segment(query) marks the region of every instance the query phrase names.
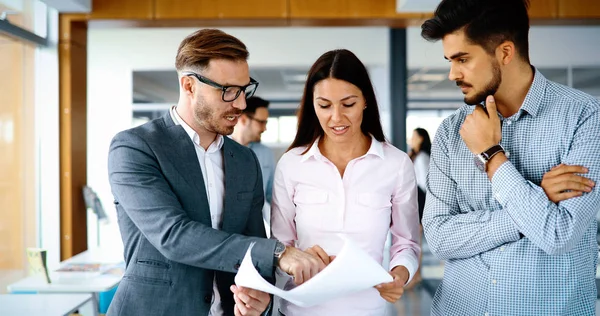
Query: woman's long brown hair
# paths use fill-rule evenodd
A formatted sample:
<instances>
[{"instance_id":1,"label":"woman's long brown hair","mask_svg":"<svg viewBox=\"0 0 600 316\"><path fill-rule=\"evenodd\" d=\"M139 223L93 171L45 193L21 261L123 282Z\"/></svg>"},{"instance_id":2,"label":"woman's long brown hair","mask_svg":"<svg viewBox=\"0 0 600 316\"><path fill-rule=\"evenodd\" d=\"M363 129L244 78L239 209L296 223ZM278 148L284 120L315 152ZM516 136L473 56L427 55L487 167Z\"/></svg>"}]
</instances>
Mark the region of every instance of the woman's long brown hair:
<instances>
[{"instance_id":1,"label":"woman's long brown hair","mask_svg":"<svg viewBox=\"0 0 600 316\"><path fill-rule=\"evenodd\" d=\"M385 138L380 120L379 112L374 90L367 70L363 63L351 52L345 49L338 49L327 52L318 58L309 71L301 102L297 113L298 119L297 133L294 140L287 151L297 147L308 146L313 144L316 139L323 136L324 132L320 125L314 109L313 98L314 88L317 83L324 79L331 78L342 80L352 84L361 90L366 102L367 107L364 111L361 127L362 132L367 136L371 135L380 142L384 142Z\"/></svg>"}]
</instances>

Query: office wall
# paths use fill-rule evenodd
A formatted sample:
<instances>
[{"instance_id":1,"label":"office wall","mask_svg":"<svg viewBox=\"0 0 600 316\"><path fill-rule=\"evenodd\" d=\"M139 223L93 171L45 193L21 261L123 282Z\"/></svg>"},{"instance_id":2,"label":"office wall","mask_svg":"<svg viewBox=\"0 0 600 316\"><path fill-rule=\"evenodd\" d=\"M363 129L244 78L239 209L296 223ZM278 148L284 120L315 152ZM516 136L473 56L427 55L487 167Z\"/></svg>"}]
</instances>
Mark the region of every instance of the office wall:
<instances>
[{"instance_id":1,"label":"office wall","mask_svg":"<svg viewBox=\"0 0 600 316\"><path fill-rule=\"evenodd\" d=\"M23 270L25 266L25 248L35 246L35 166L34 162L35 152L34 112L33 86L29 84L33 79L34 47L20 41L16 41L0 34L0 209L0 270ZM13 23L19 23L23 20L19 14Z\"/></svg>"},{"instance_id":2,"label":"office wall","mask_svg":"<svg viewBox=\"0 0 600 316\"><path fill-rule=\"evenodd\" d=\"M118 132L131 126L132 78L132 70L158 70L173 69L176 50L181 40L196 29L187 28L139 29L89 29L88 38L88 183L99 195L112 221L112 225L101 225L101 245L116 245L120 243L107 173L107 153L111 138ZM375 87L384 96L379 96L382 108L389 108L385 91L390 89L386 70L389 58L388 28L226 28L222 30L239 37L247 46L250 53L249 67L309 66L325 51L336 48L346 48L351 50L367 65L376 69ZM92 235L89 240L95 240Z\"/></svg>"},{"instance_id":3,"label":"office wall","mask_svg":"<svg viewBox=\"0 0 600 316\"><path fill-rule=\"evenodd\" d=\"M60 247L59 241L58 140L59 129L58 118L58 60L57 56L58 14L54 9L33 8L34 1L0 1L11 5L12 10L22 11L19 15L9 15L11 22L41 34L45 33L48 37L49 47L41 47L0 34L0 215L0 283L14 281L23 275L27 267L25 247L42 247L48 250L47 259L50 268L57 266ZM48 20L35 18L40 16L48 17ZM0 6L0 12L7 7ZM7 274L3 270L13 270ZM0 294L6 289L0 288Z\"/></svg>"},{"instance_id":4,"label":"office wall","mask_svg":"<svg viewBox=\"0 0 600 316\"><path fill-rule=\"evenodd\" d=\"M598 53L600 49L600 26L537 26L530 29L530 60L536 67L554 67L579 66L600 65L600 58ZM428 67L437 68L448 67L448 63L443 57L443 50L441 42L431 43L422 39L420 35L420 28L408 28L407 36L408 40L408 65L412 68Z\"/></svg>"}]
</instances>

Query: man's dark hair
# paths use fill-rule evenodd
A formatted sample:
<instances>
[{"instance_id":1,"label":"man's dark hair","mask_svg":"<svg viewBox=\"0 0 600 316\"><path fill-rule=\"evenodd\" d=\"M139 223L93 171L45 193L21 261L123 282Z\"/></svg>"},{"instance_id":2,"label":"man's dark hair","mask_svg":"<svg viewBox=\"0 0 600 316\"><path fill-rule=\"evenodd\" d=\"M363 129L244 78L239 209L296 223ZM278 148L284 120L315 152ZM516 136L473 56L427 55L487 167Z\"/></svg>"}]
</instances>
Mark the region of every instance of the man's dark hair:
<instances>
[{"instance_id":1,"label":"man's dark hair","mask_svg":"<svg viewBox=\"0 0 600 316\"><path fill-rule=\"evenodd\" d=\"M243 113L246 113L255 114L257 109L263 107L267 109L270 103L270 102L259 97L253 96L246 100L246 107L243 111Z\"/></svg>"},{"instance_id":2,"label":"man's dark hair","mask_svg":"<svg viewBox=\"0 0 600 316\"><path fill-rule=\"evenodd\" d=\"M497 46L506 41L512 41L515 45L518 55L529 64L529 51L528 36L530 24L528 14L529 0L443 0L435 10L434 17L424 22L422 26L421 36L429 41L436 41L451 33L464 28L465 35L469 41L484 48L489 54L493 54Z\"/></svg>"}]
</instances>

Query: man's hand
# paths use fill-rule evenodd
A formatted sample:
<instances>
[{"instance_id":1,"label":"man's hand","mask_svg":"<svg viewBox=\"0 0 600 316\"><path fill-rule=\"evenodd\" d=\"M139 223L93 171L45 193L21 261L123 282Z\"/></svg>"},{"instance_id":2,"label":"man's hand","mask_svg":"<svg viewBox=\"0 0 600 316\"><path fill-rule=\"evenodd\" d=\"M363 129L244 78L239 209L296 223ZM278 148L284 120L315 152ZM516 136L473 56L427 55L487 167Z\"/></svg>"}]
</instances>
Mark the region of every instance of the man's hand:
<instances>
[{"instance_id":1,"label":"man's hand","mask_svg":"<svg viewBox=\"0 0 600 316\"><path fill-rule=\"evenodd\" d=\"M279 267L288 274L293 276L295 284L299 285L307 281L325 268L325 265L321 259L308 253L293 247L288 246L279 260Z\"/></svg>"},{"instance_id":2,"label":"man's hand","mask_svg":"<svg viewBox=\"0 0 600 316\"><path fill-rule=\"evenodd\" d=\"M459 132L468 149L475 154L480 154L491 147L500 143L502 135L501 132L501 123L497 113L497 109L494 98L492 95L487 97L485 110L481 105L476 105L472 114L468 114Z\"/></svg>"},{"instance_id":3,"label":"man's hand","mask_svg":"<svg viewBox=\"0 0 600 316\"><path fill-rule=\"evenodd\" d=\"M561 164L554 167L551 170L544 174L541 184L541 186L550 200L555 203L575 197L580 196L585 192L590 192L595 185L594 181L576 174L584 174L588 172L586 167L575 165L567 165Z\"/></svg>"},{"instance_id":4,"label":"man's hand","mask_svg":"<svg viewBox=\"0 0 600 316\"><path fill-rule=\"evenodd\" d=\"M234 299L235 303L234 308L234 314L237 316L258 316L264 312L268 306L270 301L270 295L267 293L252 289L232 285L230 288L234 295Z\"/></svg>"},{"instance_id":5,"label":"man's hand","mask_svg":"<svg viewBox=\"0 0 600 316\"><path fill-rule=\"evenodd\" d=\"M329 256L320 246L316 245L314 246L309 248L305 250L305 252L314 256L315 257L320 259L323 263L326 266L332 262L335 258L335 256Z\"/></svg>"},{"instance_id":6,"label":"man's hand","mask_svg":"<svg viewBox=\"0 0 600 316\"><path fill-rule=\"evenodd\" d=\"M400 299L403 294L405 285L409 278L409 273L406 267L402 266L398 266L393 268L390 274L393 276L393 281L388 283L384 283L380 284L375 287L379 292L382 298L391 303L394 303Z\"/></svg>"}]
</instances>

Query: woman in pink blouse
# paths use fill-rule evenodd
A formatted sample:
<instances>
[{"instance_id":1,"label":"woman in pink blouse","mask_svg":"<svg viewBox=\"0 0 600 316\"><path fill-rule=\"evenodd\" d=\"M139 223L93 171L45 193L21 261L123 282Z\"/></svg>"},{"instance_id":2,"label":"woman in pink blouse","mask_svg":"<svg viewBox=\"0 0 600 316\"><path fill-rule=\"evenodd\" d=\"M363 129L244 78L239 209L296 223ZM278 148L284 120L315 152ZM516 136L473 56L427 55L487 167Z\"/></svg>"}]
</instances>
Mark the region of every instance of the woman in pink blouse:
<instances>
[{"instance_id":1,"label":"woman in pink blouse","mask_svg":"<svg viewBox=\"0 0 600 316\"><path fill-rule=\"evenodd\" d=\"M385 315L386 302L396 302L403 293L403 286L410 281L418 267L419 247L419 226L416 182L412 163L408 155L386 142L381 125L375 94L366 68L354 54L347 50L333 50L322 55L310 69L298 115L298 131L294 141L277 165L273 189L272 212L272 236L290 247L295 247L318 256L327 264L330 256L335 256L340 250L343 242L337 235L341 233L350 238L377 261L382 262L384 249L389 230L392 236L390 272L395 281L306 309L280 299L280 313L287 316L310 315ZM285 289L295 286L290 278Z\"/></svg>"}]
</instances>

